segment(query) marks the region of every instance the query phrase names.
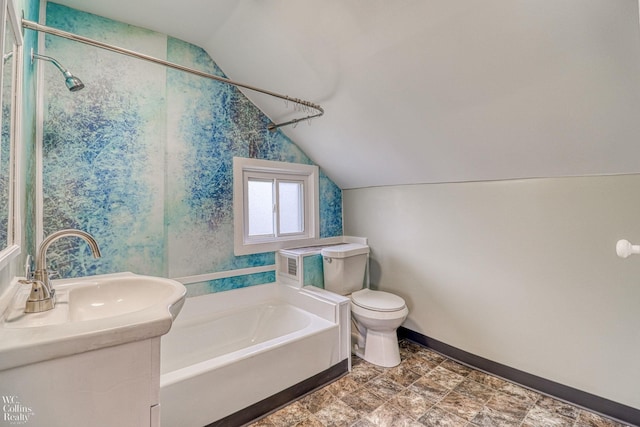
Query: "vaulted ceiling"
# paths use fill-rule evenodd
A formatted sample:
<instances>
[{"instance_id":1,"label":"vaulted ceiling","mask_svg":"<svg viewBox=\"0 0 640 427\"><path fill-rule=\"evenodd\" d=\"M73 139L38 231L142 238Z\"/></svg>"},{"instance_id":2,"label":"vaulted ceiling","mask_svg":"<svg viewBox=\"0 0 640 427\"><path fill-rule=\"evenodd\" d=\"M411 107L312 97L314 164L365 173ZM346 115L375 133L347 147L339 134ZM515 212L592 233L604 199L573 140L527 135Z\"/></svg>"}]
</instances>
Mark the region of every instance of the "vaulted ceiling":
<instances>
[{"instance_id":1,"label":"vaulted ceiling","mask_svg":"<svg viewBox=\"0 0 640 427\"><path fill-rule=\"evenodd\" d=\"M294 0L60 0L56 3L168 34L204 48L231 79L318 103L327 111L324 117L283 130L342 188L388 185L640 172L640 36L637 0ZM275 122L293 118L292 107L249 90L244 93Z\"/></svg>"}]
</instances>

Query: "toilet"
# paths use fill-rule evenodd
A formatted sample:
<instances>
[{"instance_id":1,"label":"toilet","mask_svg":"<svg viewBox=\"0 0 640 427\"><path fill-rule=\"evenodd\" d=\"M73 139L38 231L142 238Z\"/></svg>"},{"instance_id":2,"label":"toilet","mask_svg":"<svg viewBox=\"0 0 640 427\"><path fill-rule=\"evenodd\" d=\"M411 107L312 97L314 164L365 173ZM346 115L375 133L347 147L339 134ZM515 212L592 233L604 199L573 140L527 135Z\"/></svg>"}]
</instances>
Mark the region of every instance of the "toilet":
<instances>
[{"instance_id":1,"label":"toilet","mask_svg":"<svg viewBox=\"0 0 640 427\"><path fill-rule=\"evenodd\" d=\"M409 314L404 300L400 297L391 293L371 290L363 286L367 265L369 250L367 245L352 243L324 247L321 252L323 258L324 286L326 290L342 295L351 297L352 327L352 350L356 355L373 364L385 367L397 366L400 362L399 348L396 331Z\"/></svg>"}]
</instances>

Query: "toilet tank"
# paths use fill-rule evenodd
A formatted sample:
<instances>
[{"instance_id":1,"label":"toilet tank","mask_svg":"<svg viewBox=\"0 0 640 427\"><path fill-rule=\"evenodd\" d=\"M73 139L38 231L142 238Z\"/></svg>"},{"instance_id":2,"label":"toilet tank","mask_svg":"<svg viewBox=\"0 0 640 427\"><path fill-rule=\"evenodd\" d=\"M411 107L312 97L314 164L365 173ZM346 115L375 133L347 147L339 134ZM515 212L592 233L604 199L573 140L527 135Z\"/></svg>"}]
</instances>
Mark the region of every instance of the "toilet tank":
<instances>
[{"instance_id":1,"label":"toilet tank","mask_svg":"<svg viewBox=\"0 0 640 427\"><path fill-rule=\"evenodd\" d=\"M342 295L346 295L358 290L362 289L364 280L369 248L367 245L351 243L327 247L322 249L324 278L324 288L332 292Z\"/></svg>"}]
</instances>

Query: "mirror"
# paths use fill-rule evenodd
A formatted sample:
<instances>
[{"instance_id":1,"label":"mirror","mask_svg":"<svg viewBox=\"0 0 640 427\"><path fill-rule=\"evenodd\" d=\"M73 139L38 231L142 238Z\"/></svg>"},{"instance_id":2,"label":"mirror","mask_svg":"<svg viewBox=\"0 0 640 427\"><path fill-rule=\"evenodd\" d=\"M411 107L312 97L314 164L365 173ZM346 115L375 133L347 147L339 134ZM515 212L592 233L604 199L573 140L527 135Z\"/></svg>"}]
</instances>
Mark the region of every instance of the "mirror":
<instances>
[{"instance_id":1,"label":"mirror","mask_svg":"<svg viewBox=\"0 0 640 427\"><path fill-rule=\"evenodd\" d=\"M16 193L17 184L16 173L19 163L18 141L20 128L19 124L19 107L21 82L20 82L22 35L18 18L12 0L2 0L2 15L3 29L1 33L0 46L2 46L2 59L0 63L0 103L1 107L0 118L0 268L4 267L7 261L19 253L20 233L19 216L19 197Z\"/></svg>"}]
</instances>

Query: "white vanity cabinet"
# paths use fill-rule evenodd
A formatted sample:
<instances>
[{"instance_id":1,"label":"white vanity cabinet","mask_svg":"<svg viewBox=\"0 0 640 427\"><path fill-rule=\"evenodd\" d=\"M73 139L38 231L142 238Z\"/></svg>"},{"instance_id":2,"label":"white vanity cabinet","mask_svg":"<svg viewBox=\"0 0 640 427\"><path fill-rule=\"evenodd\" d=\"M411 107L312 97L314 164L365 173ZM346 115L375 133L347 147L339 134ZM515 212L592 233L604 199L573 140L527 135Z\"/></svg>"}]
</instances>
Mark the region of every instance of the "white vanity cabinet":
<instances>
[{"instance_id":1,"label":"white vanity cabinet","mask_svg":"<svg viewBox=\"0 0 640 427\"><path fill-rule=\"evenodd\" d=\"M31 427L140 427L144 426L159 427L160 336L148 339L43 361L0 371L0 396L2 403L0 410L0 426L24 425Z\"/></svg>"}]
</instances>

